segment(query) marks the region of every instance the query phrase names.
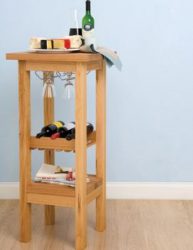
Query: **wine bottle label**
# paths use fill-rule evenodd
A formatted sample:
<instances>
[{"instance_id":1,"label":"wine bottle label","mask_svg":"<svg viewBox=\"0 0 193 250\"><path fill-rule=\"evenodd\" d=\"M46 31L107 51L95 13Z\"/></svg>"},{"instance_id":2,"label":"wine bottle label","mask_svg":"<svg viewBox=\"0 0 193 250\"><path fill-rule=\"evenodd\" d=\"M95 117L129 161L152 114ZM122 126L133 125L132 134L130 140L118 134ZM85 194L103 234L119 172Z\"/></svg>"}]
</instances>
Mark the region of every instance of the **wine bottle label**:
<instances>
[{"instance_id":1,"label":"wine bottle label","mask_svg":"<svg viewBox=\"0 0 193 250\"><path fill-rule=\"evenodd\" d=\"M66 130L70 130L74 128L75 128L75 124L73 123L69 123L64 126L68 129Z\"/></svg>"},{"instance_id":2,"label":"wine bottle label","mask_svg":"<svg viewBox=\"0 0 193 250\"><path fill-rule=\"evenodd\" d=\"M84 25L84 28L83 28L85 31L89 31L93 29L94 28L93 25L89 24Z\"/></svg>"},{"instance_id":3,"label":"wine bottle label","mask_svg":"<svg viewBox=\"0 0 193 250\"><path fill-rule=\"evenodd\" d=\"M60 122L54 122L53 124L58 128L63 127L63 124Z\"/></svg>"},{"instance_id":4,"label":"wine bottle label","mask_svg":"<svg viewBox=\"0 0 193 250\"><path fill-rule=\"evenodd\" d=\"M70 122L72 123L67 123L65 126L65 127L67 130L71 130L71 129L75 128L75 123L74 123ZM89 123L85 124L88 126L91 124Z\"/></svg>"}]
</instances>

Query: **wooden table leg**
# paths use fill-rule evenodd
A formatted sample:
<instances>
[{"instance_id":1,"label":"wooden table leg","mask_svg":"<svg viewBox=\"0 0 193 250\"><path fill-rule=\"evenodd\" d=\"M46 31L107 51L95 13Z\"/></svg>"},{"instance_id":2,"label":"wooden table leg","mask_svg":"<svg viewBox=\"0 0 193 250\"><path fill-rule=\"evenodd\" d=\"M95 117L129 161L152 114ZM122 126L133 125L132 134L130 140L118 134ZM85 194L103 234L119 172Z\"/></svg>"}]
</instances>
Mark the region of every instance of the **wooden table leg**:
<instances>
[{"instance_id":1,"label":"wooden table leg","mask_svg":"<svg viewBox=\"0 0 193 250\"><path fill-rule=\"evenodd\" d=\"M102 179L102 190L101 195L97 197L96 202L96 230L99 231L104 231L106 226L106 65L104 59L103 61L103 65L101 70L97 70L96 75L96 176Z\"/></svg>"},{"instance_id":2,"label":"wooden table leg","mask_svg":"<svg viewBox=\"0 0 193 250\"><path fill-rule=\"evenodd\" d=\"M81 250L85 249L87 242L87 208L86 185L86 166L87 162L86 153L87 149L86 144L87 139L86 130L86 118L87 106L86 83L86 65L77 63L76 76L75 93L76 91L76 109L75 113L76 121L76 140L75 144L76 154L76 176L75 199L75 210L76 242L76 250Z\"/></svg>"},{"instance_id":3,"label":"wooden table leg","mask_svg":"<svg viewBox=\"0 0 193 250\"><path fill-rule=\"evenodd\" d=\"M22 242L26 242L30 241L31 237L31 204L27 202L27 183L31 181L31 162L30 139L30 83L30 72L26 70L26 66L25 62L21 61L19 63L19 131L20 147L19 151L20 159L20 239Z\"/></svg>"},{"instance_id":4,"label":"wooden table leg","mask_svg":"<svg viewBox=\"0 0 193 250\"><path fill-rule=\"evenodd\" d=\"M44 125L47 125L54 122L54 97L48 97L48 93L45 92L44 101ZM45 224L48 225L53 225L55 222L55 207L50 205L45 205ZM54 150L45 150L44 157L44 162L48 164L54 164L55 162ZM52 78L53 76L53 72L44 72L44 83L48 77Z\"/></svg>"}]
</instances>

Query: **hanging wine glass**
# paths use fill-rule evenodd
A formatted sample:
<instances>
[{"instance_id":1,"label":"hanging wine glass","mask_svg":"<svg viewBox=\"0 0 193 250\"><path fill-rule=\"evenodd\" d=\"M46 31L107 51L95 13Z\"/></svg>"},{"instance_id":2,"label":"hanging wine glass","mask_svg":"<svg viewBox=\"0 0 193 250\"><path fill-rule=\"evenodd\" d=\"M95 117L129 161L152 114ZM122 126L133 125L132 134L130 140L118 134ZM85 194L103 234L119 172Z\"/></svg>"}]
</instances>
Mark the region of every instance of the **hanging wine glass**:
<instances>
[{"instance_id":1,"label":"hanging wine glass","mask_svg":"<svg viewBox=\"0 0 193 250\"><path fill-rule=\"evenodd\" d=\"M43 80L44 82L42 94L42 97L46 97L51 98L55 97L56 94L55 93L54 78L54 74L51 72L45 72L44 74L44 78Z\"/></svg>"},{"instance_id":2,"label":"hanging wine glass","mask_svg":"<svg viewBox=\"0 0 193 250\"><path fill-rule=\"evenodd\" d=\"M74 87L73 80L75 79L72 74L71 72L67 73L66 72L66 76L64 86L64 93L63 95L64 99L68 99L67 100L71 99L74 95Z\"/></svg>"}]
</instances>

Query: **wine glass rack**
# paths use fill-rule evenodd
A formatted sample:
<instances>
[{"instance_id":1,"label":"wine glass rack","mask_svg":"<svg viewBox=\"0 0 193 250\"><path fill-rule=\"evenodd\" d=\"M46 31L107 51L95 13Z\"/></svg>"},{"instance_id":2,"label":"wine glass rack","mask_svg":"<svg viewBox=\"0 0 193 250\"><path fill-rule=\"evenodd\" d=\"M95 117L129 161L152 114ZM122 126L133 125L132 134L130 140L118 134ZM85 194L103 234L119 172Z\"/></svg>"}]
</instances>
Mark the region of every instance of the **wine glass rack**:
<instances>
[{"instance_id":1,"label":"wine glass rack","mask_svg":"<svg viewBox=\"0 0 193 250\"><path fill-rule=\"evenodd\" d=\"M81 250L86 248L87 242L87 204L96 199L96 231L104 231L106 224L106 160L106 96L106 65L102 56L94 53L58 53L56 54L20 52L15 53L8 53L5 57L9 60L18 60L19 76L19 131L20 179L20 241L27 242L31 240L31 204L41 204L45 205L45 223L52 226L55 222L55 206L75 207L75 246L76 250ZM60 138L53 140L49 138L42 138L38 139L31 135L31 112L30 71L42 71L44 75L56 72L72 72L76 75L75 92L75 108L76 138L70 141ZM54 164L54 155L56 150L67 151L75 151L75 156L76 182L75 188L56 184L34 183L31 177L31 151L38 149L43 150L45 163ZM96 130L91 134L87 136L86 130L87 116L87 71L96 71ZM87 147L96 145L96 174L88 176L90 180L87 184L86 178L87 174ZM54 95L50 99L44 95L44 123L47 124L54 122Z\"/></svg>"}]
</instances>

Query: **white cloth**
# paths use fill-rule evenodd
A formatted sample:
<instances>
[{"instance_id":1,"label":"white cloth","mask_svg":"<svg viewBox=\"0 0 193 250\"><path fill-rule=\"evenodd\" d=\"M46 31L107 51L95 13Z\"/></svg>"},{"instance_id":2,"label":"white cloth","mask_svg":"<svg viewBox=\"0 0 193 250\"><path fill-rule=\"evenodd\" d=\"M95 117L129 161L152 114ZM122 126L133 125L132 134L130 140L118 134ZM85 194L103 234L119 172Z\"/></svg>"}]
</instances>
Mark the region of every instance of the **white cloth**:
<instances>
[{"instance_id":1,"label":"white cloth","mask_svg":"<svg viewBox=\"0 0 193 250\"><path fill-rule=\"evenodd\" d=\"M106 61L108 66L111 67L113 65L115 65L117 69L121 71L122 67L122 64L120 59L117 53L117 52L114 51L107 48L97 46L95 37L93 36L89 37L91 38L87 37L85 44L80 49L81 51L86 52L92 52L99 53L104 56L104 57Z\"/></svg>"}]
</instances>

